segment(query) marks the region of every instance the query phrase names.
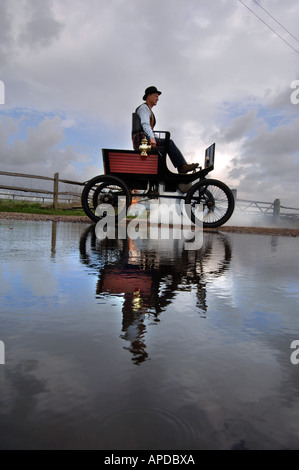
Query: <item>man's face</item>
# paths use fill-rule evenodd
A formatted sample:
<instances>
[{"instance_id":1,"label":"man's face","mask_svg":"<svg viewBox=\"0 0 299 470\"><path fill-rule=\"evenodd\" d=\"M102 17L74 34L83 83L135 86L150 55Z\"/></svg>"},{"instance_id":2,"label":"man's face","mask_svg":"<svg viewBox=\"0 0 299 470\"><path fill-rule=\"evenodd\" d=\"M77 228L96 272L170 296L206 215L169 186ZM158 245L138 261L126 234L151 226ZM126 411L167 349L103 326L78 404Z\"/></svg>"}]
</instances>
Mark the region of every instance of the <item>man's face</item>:
<instances>
[{"instance_id":1,"label":"man's face","mask_svg":"<svg viewBox=\"0 0 299 470\"><path fill-rule=\"evenodd\" d=\"M152 107L156 105L159 99L159 97L158 93L154 93L149 95L148 94L147 100L148 104Z\"/></svg>"}]
</instances>

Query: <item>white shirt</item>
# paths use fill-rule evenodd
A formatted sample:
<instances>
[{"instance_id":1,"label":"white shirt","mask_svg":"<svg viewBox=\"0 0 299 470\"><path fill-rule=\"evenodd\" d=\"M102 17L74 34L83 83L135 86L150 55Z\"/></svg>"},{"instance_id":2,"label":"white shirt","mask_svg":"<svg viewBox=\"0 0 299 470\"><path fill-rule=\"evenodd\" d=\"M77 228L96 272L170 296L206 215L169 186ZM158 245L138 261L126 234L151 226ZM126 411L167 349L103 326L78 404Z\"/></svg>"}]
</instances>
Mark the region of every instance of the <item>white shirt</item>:
<instances>
[{"instance_id":1,"label":"white shirt","mask_svg":"<svg viewBox=\"0 0 299 470\"><path fill-rule=\"evenodd\" d=\"M137 113L139 116L141 120L141 124L144 131L147 136L151 139L151 138L155 138L155 136L150 124L150 117L151 119L152 112L149 106L145 103L144 103L137 109Z\"/></svg>"}]
</instances>

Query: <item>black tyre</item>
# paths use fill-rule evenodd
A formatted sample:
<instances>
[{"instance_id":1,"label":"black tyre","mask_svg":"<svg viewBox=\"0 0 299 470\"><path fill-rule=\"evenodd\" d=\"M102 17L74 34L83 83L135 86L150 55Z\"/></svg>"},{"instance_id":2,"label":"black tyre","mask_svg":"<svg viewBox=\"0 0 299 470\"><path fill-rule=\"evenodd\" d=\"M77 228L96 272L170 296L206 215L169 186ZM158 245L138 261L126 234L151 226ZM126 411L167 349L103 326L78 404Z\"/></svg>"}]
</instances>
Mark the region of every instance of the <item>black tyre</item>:
<instances>
[{"instance_id":1,"label":"black tyre","mask_svg":"<svg viewBox=\"0 0 299 470\"><path fill-rule=\"evenodd\" d=\"M98 176L87 182L82 192L81 201L83 210L90 219L97 222L104 217L110 217L117 218L120 220L126 216L127 210L131 203L131 194L127 186L123 181L116 177L103 175L104 176Z\"/></svg>"},{"instance_id":2,"label":"black tyre","mask_svg":"<svg viewBox=\"0 0 299 470\"><path fill-rule=\"evenodd\" d=\"M186 211L189 217L194 224L201 225L205 228L215 228L221 226L229 220L233 213L235 205L234 197L232 191L222 182L217 180L207 179L194 184L187 194L185 199Z\"/></svg>"}]
</instances>

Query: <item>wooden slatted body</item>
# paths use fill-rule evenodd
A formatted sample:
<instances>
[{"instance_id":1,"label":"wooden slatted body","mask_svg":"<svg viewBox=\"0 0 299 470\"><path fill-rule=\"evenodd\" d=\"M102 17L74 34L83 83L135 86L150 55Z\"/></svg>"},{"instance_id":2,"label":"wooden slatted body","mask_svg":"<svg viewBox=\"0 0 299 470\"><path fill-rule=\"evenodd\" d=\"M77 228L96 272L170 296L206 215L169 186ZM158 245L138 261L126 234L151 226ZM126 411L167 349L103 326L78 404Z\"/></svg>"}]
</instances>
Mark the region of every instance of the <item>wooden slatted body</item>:
<instances>
[{"instance_id":1,"label":"wooden slatted body","mask_svg":"<svg viewBox=\"0 0 299 470\"><path fill-rule=\"evenodd\" d=\"M158 175L158 155L152 154L148 155L147 157L143 157L139 154L131 152L126 153L114 151L109 151L109 167L111 173L119 173L123 174L126 173L133 174L154 175Z\"/></svg>"}]
</instances>

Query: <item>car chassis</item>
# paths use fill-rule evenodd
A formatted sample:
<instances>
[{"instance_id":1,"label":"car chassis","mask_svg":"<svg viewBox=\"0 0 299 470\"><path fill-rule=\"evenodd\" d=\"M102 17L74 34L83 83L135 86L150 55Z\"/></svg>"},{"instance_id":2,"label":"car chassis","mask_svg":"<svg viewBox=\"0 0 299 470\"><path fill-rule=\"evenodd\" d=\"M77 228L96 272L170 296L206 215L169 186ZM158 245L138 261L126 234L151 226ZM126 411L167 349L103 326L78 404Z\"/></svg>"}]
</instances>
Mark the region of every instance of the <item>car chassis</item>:
<instances>
[{"instance_id":1,"label":"car chassis","mask_svg":"<svg viewBox=\"0 0 299 470\"><path fill-rule=\"evenodd\" d=\"M183 205L188 216L193 224L202 224L203 228L216 228L227 222L233 214L235 204L234 195L228 186L220 180L207 178L208 174L214 169L215 155L215 143L206 149L203 168L188 174L174 173L168 169L166 160L167 154L167 144L170 138L170 133L159 131L155 133L158 142L162 135L166 143L164 151L152 149L144 139L138 150L124 150L106 149L102 150L104 168L104 175L97 176L85 183L81 198L83 210L92 221L97 222L109 214L103 208L112 206L115 210L114 215L119 219L126 216L132 201L137 199L141 201L164 198L180 200Z\"/></svg>"}]
</instances>

